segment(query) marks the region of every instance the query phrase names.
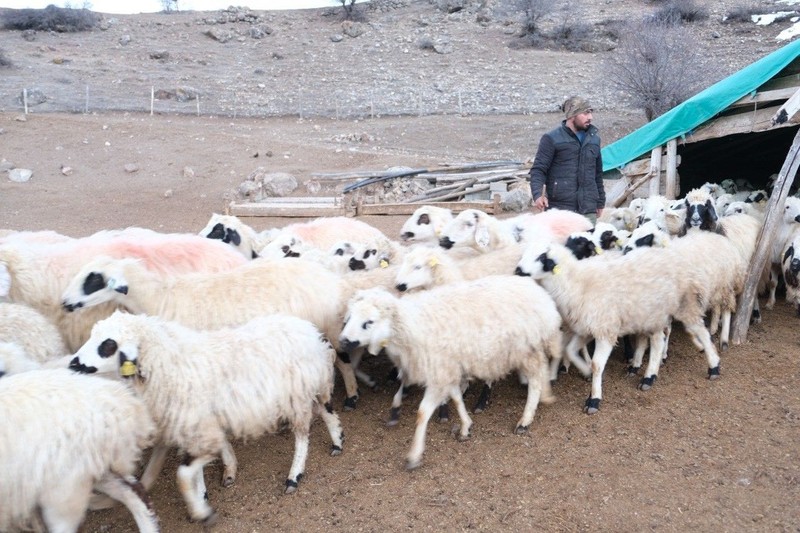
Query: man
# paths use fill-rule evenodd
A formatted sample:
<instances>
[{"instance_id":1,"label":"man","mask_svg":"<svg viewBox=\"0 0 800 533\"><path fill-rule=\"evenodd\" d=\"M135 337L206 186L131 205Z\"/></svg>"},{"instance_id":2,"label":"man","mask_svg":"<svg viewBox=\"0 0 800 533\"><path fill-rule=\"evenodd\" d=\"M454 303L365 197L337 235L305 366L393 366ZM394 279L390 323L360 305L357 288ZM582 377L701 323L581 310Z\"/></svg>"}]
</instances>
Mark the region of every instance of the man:
<instances>
[{"instance_id":1,"label":"man","mask_svg":"<svg viewBox=\"0 0 800 533\"><path fill-rule=\"evenodd\" d=\"M579 97L574 96L567 99L562 106L566 118L562 122L560 126L542 136L530 174L530 183L535 206L540 209L556 208L569 210L582 214L595 223L605 204L605 194L602 177L601 142L597 128L592 124L593 110L588 101Z\"/></svg>"}]
</instances>

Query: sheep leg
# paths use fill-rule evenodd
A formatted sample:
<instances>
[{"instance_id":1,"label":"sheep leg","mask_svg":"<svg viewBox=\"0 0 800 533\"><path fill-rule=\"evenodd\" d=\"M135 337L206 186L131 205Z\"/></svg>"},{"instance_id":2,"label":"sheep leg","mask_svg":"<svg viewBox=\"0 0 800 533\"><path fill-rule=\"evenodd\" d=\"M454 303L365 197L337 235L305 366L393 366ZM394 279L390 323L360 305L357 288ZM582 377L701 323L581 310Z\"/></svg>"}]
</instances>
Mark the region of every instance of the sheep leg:
<instances>
[{"instance_id":1,"label":"sheep leg","mask_svg":"<svg viewBox=\"0 0 800 533\"><path fill-rule=\"evenodd\" d=\"M473 422L472 421L465 406L463 399L463 393L460 386L455 386L451 388L450 397L455 404L461 423L460 430L457 439L462 442L470 439L470 433Z\"/></svg>"},{"instance_id":2,"label":"sheep leg","mask_svg":"<svg viewBox=\"0 0 800 533\"><path fill-rule=\"evenodd\" d=\"M665 341L663 331L658 331L650 336L650 350L648 364L645 375L641 380L638 389L645 391L650 390L654 384L661 362L661 358L663 351L663 346Z\"/></svg>"},{"instance_id":3,"label":"sheep leg","mask_svg":"<svg viewBox=\"0 0 800 533\"><path fill-rule=\"evenodd\" d=\"M406 460L406 467L409 471L415 469L422 464L422 457L424 450L427 427L430 419L437 407L446 399L446 395L440 390L435 387L428 386L419 406L417 415L416 426L411 448Z\"/></svg>"},{"instance_id":4,"label":"sheep leg","mask_svg":"<svg viewBox=\"0 0 800 533\"><path fill-rule=\"evenodd\" d=\"M294 423L295 446L294 457L286 483L285 494L291 494L296 492L298 484L302 477L306 461L308 455L309 443L310 421L303 421Z\"/></svg>"},{"instance_id":5,"label":"sheep leg","mask_svg":"<svg viewBox=\"0 0 800 533\"><path fill-rule=\"evenodd\" d=\"M363 349L359 348L350 354L351 365L354 370L356 378L366 385L371 389L377 389L377 383L367 374L358 368L363 355Z\"/></svg>"},{"instance_id":6,"label":"sheep leg","mask_svg":"<svg viewBox=\"0 0 800 533\"><path fill-rule=\"evenodd\" d=\"M578 355L578 351L586 344L586 339L578 334L574 334L566 346L566 353L569 361L576 366L583 376L590 376L592 372L591 367L588 362Z\"/></svg>"},{"instance_id":7,"label":"sheep leg","mask_svg":"<svg viewBox=\"0 0 800 533\"><path fill-rule=\"evenodd\" d=\"M643 335L637 335L633 359L630 366L628 367L627 372L628 376L635 376L639 371L643 361L644 353L648 345L648 338Z\"/></svg>"},{"instance_id":8,"label":"sheep leg","mask_svg":"<svg viewBox=\"0 0 800 533\"><path fill-rule=\"evenodd\" d=\"M486 410L490 399L491 391L491 382L485 382L481 389L479 397L473 409L473 413L481 413Z\"/></svg>"},{"instance_id":9,"label":"sheep leg","mask_svg":"<svg viewBox=\"0 0 800 533\"><path fill-rule=\"evenodd\" d=\"M96 483L95 489L124 504L132 514L140 533L155 533L159 531L158 521L150 499L142 484L132 477L127 479L115 474L108 474Z\"/></svg>"},{"instance_id":10,"label":"sheep leg","mask_svg":"<svg viewBox=\"0 0 800 533\"><path fill-rule=\"evenodd\" d=\"M222 486L227 488L233 485L235 481L238 467L237 460L233 449L230 443L225 439L221 449L221 456L223 464L223 469Z\"/></svg>"},{"instance_id":11,"label":"sheep leg","mask_svg":"<svg viewBox=\"0 0 800 533\"><path fill-rule=\"evenodd\" d=\"M720 306L717 305L713 306L708 328L709 333L712 335L716 334L719 327L720 321Z\"/></svg>"},{"instance_id":12,"label":"sheep leg","mask_svg":"<svg viewBox=\"0 0 800 533\"><path fill-rule=\"evenodd\" d=\"M586 401L584 411L588 414L593 414L597 412L602 398L602 375L608 359L613 348L613 344L605 339L599 339L595 338L596 344L592 362L592 383L590 396Z\"/></svg>"},{"instance_id":13,"label":"sheep leg","mask_svg":"<svg viewBox=\"0 0 800 533\"><path fill-rule=\"evenodd\" d=\"M768 286L769 288L769 293L768 300L766 304L766 308L770 310L774 307L776 300L776 293L780 274L780 270L777 265L773 264L770 267Z\"/></svg>"},{"instance_id":14,"label":"sheep leg","mask_svg":"<svg viewBox=\"0 0 800 533\"><path fill-rule=\"evenodd\" d=\"M188 464L183 464L178 467L177 472L177 484L187 506L189 514L191 520L202 522L206 524L212 523L215 518L216 514L213 509L209 506L202 491L198 489L198 479L203 479L203 469L205 465L211 462L215 459L214 455L207 454L202 456L188 459Z\"/></svg>"},{"instance_id":15,"label":"sheep leg","mask_svg":"<svg viewBox=\"0 0 800 533\"><path fill-rule=\"evenodd\" d=\"M722 312L721 321L721 329L719 338L720 346L720 351L725 351L728 349L730 340L730 333L731 313L730 309L727 309Z\"/></svg>"},{"instance_id":16,"label":"sheep leg","mask_svg":"<svg viewBox=\"0 0 800 533\"><path fill-rule=\"evenodd\" d=\"M158 476L162 469L168 453L169 447L163 444L158 444L153 448L147 465L141 477L141 482L145 489L149 491L154 484Z\"/></svg>"},{"instance_id":17,"label":"sheep leg","mask_svg":"<svg viewBox=\"0 0 800 533\"><path fill-rule=\"evenodd\" d=\"M335 361L335 365L339 370L343 377L346 393L346 398L344 404L344 410L349 411L355 409L358 398L359 397L357 383L354 370L349 357L346 353L341 353L337 352L337 357Z\"/></svg>"},{"instance_id":18,"label":"sheep leg","mask_svg":"<svg viewBox=\"0 0 800 533\"><path fill-rule=\"evenodd\" d=\"M339 417L334 411L330 398L323 405L315 404L316 411L322 419L326 426L332 441L331 452L331 456L337 456L341 454L343 447L344 433L342 429Z\"/></svg>"},{"instance_id":19,"label":"sheep leg","mask_svg":"<svg viewBox=\"0 0 800 533\"><path fill-rule=\"evenodd\" d=\"M397 425L399 421L399 418L402 401L403 396L407 393L407 388L402 380L399 387L393 398L390 411L390 417L386 425L391 427Z\"/></svg>"},{"instance_id":20,"label":"sheep leg","mask_svg":"<svg viewBox=\"0 0 800 533\"><path fill-rule=\"evenodd\" d=\"M92 482L89 478L81 482L79 486L67 482L61 483L59 487L49 487L47 493L40 502L41 515L47 530L52 533L72 533L76 531L82 521L91 496Z\"/></svg>"},{"instance_id":21,"label":"sheep leg","mask_svg":"<svg viewBox=\"0 0 800 533\"><path fill-rule=\"evenodd\" d=\"M720 359L712 341L709 333L703 325L702 320L697 323L684 323L685 329L701 344L703 352L705 352L708 365L708 376L710 380L717 379L720 375Z\"/></svg>"},{"instance_id":22,"label":"sheep leg","mask_svg":"<svg viewBox=\"0 0 800 533\"><path fill-rule=\"evenodd\" d=\"M524 371L528 378L528 390L526 402L521 419L518 422L515 429L515 433L520 435L527 433L529 427L532 422L542 394L543 381L549 385L549 380L541 380L541 373L528 368Z\"/></svg>"}]
</instances>

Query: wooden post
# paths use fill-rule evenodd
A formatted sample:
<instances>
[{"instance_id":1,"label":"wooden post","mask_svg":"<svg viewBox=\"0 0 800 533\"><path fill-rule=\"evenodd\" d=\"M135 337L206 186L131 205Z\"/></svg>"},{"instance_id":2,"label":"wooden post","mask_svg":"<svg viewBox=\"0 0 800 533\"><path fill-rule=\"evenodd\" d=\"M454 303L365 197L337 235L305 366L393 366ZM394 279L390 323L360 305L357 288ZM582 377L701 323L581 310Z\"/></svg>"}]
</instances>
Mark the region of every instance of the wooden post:
<instances>
[{"instance_id":1,"label":"wooden post","mask_svg":"<svg viewBox=\"0 0 800 533\"><path fill-rule=\"evenodd\" d=\"M152 116L154 112L154 88L155 87L151 86L151 96L150 111L150 115Z\"/></svg>"},{"instance_id":2,"label":"wooden post","mask_svg":"<svg viewBox=\"0 0 800 533\"><path fill-rule=\"evenodd\" d=\"M749 267L744 290L739 300L731 333L731 340L733 344L741 344L746 338L749 327L751 311L754 300L757 296L757 285L770 254L775 231L780 219L783 215L783 207L791 185L800 165L800 130L799 128L791 147L784 162L774 186L773 193L768 202L766 209L766 218L757 238L755 250Z\"/></svg>"},{"instance_id":3,"label":"wooden post","mask_svg":"<svg viewBox=\"0 0 800 533\"><path fill-rule=\"evenodd\" d=\"M28 113L28 108L27 89L23 87L23 96L24 114L27 115Z\"/></svg>"},{"instance_id":4,"label":"wooden post","mask_svg":"<svg viewBox=\"0 0 800 533\"><path fill-rule=\"evenodd\" d=\"M660 195L661 171L662 148L660 145L659 147L653 148L651 152L650 173L652 176L649 186L649 196L655 196Z\"/></svg>"},{"instance_id":5,"label":"wooden post","mask_svg":"<svg viewBox=\"0 0 800 533\"><path fill-rule=\"evenodd\" d=\"M200 114L200 98L199 94L197 94L196 99L196 114L199 118Z\"/></svg>"},{"instance_id":6,"label":"wooden post","mask_svg":"<svg viewBox=\"0 0 800 533\"><path fill-rule=\"evenodd\" d=\"M85 90L85 106L84 113L88 115L89 105L89 87L90 86L86 85Z\"/></svg>"},{"instance_id":7,"label":"wooden post","mask_svg":"<svg viewBox=\"0 0 800 533\"><path fill-rule=\"evenodd\" d=\"M665 176L666 187L665 196L669 199L676 199L679 193L679 187L677 169L678 164L677 155L677 138L667 141L666 168L666 178Z\"/></svg>"}]
</instances>

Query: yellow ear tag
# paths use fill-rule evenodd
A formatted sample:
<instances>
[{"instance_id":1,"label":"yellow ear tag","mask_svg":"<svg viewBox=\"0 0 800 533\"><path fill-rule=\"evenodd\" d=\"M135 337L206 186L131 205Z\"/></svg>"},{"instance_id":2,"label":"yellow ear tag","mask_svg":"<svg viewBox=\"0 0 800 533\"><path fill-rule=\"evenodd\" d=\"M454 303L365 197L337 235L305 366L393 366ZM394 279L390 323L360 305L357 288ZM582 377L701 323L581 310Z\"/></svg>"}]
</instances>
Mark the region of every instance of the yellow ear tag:
<instances>
[{"instance_id":1,"label":"yellow ear tag","mask_svg":"<svg viewBox=\"0 0 800 533\"><path fill-rule=\"evenodd\" d=\"M388 340L382 340L380 344L381 347L384 348L387 346L388 346L389 342Z\"/></svg>"},{"instance_id":2,"label":"yellow ear tag","mask_svg":"<svg viewBox=\"0 0 800 533\"><path fill-rule=\"evenodd\" d=\"M438 265L438 259L436 258L431 258L428 263L430 267L434 267Z\"/></svg>"},{"instance_id":3,"label":"yellow ear tag","mask_svg":"<svg viewBox=\"0 0 800 533\"><path fill-rule=\"evenodd\" d=\"M135 375L137 370L135 364L131 361L126 361L121 364L120 370L120 375L124 377L129 377Z\"/></svg>"},{"instance_id":4,"label":"yellow ear tag","mask_svg":"<svg viewBox=\"0 0 800 533\"><path fill-rule=\"evenodd\" d=\"M383 260L380 260L379 264L381 268L386 268L389 266L389 262L385 259L381 259Z\"/></svg>"},{"instance_id":5,"label":"yellow ear tag","mask_svg":"<svg viewBox=\"0 0 800 533\"><path fill-rule=\"evenodd\" d=\"M552 270L554 276L559 274L561 269L560 266L561 265L555 265Z\"/></svg>"},{"instance_id":6,"label":"yellow ear tag","mask_svg":"<svg viewBox=\"0 0 800 533\"><path fill-rule=\"evenodd\" d=\"M603 249L598 246L596 246L595 251L597 255L599 255L603 253Z\"/></svg>"},{"instance_id":7,"label":"yellow ear tag","mask_svg":"<svg viewBox=\"0 0 800 533\"><path fill-rule=\"evenodd\" d=\"M440 237L442 232L442 230L440 229L436 230L435 231L435 235L438 237Z\"/></svg>"}]
</instances>

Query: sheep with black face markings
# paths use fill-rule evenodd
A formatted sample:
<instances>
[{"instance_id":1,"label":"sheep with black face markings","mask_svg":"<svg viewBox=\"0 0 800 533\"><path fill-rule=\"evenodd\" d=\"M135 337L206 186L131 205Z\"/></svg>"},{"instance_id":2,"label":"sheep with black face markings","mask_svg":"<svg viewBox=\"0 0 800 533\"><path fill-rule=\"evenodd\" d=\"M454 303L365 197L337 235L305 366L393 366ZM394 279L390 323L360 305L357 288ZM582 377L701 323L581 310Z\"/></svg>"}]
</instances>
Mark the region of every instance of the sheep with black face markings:
<instances>
[{"instance_id":1,"label":"sheep with black face markings","mask_svg":"<svg viewBox=\"0 0 800 533\"><path fill-rule=\"evenodd\" d=\"M406 243L423 243L437 246L443 230L446 225L453 219L453 215L450 209L427 205L419 208L405 221L400 231L401 240Z\"/></svg>"},{"instance_id":2,"label":"sheep with black face markings","mask_svg":"<svg viewBox=\"0 0 800 533\"><path fill-rule=\"evenodd\" d=\"M782 272L786 286L786 300L796 308L798 315L800 315L800 228L789 237L783 256L782 267Z\"/></svg>"},{"instance_id":3,"label":"sheep with black face markings","mask_svg":"<svg viewBox=\"0 0 800 533\"><path fill-rule=\"evenodd\" d=\"M166 445L177 447L190 455L191 461L178 467L178 484L192 519L207 522L213 519L214 512L197 488L203 485L203 467L217 457L233 453L226 436L253 438L276 430L287 420L295 436L295 454L285 485L287 494L295 491L305 468L311 423L316 414L322 418L332 439L332 456L342 452L343 434L340 423L330 404L334 381L333 364L336 356L330 344L310 322L298 318L280 314L259 317L239 327L214 331L198 331L160 318L117 312L95 325L90 340L75 354L74 367L88 373L116 368L121 377L130 381L132 387L144 401L157 426L157 438Z\"/></svg>"},{"instance_id":4,"label":"sheep with black face markings","mask_svg":"<svg viewBox=\"0 0 800 533\"><path fill-rule=\"evenodd\" d=\"M0 378L0 469L0 532L45 528L52 532L77 531L84 517L94 490L105 494L121 502L131 511L140 532L158 532L158 523L147 495L133 476L143 449L152 443L155 427L144 403L120 382L78 375L65 369L57 370L39 370Z\"/></svg>"},{"instance_id":5,"label":"sheep with black face markings","mask_svg":"<svg viewBox=\"0 0 800 533\"><path fill-rule=\"evenodd\" d=\"M663 332L674 318L682 322L697 347L705 351L708 365L709 379L719 376L719 357L703 322L704 307L701 301L705 293L700 280L692 278L692 271L683 267L689 261L680 255L671 253L672 247L653 249L641 254L630 254L611 261L579 261L562 245L554 244L529 246L517 267L517 275L530 276L539 281L553 298L568 327L575 333L567 345L566 355L586 375L591 371L578 356L578 349L593 337L596 344L591 365L592 389L584 409L589 415L598 411L602 395L602 376L605 365L617 339L628 334L648 335L650 339L650 357L645 379L652 385L658 372L664 340ZM663 264L670 264L674 268L664 273Z\"/></svg>"},{"instance_id":6,"label":"sheep with black face markings","mask_svg":"<svg viewBox=\"0 0 800 533\"><path fill-rule=\"evenodd\" d=\"M199 232L200 236L218 240L229 245L238 251L247 259L253 259L259 256L260 252L271 240L274 234L267 232L260 233L241 221L238 217L231 215L223 215L214 213L205 227Z\"/></svg>"},{"instance_id":7,"label":"sheep with black face markings","mask_svg":"<svg viewBox=\"0 0 800 533\"><path fill-rule=\"evenodd\" d=\"M510 276L492 276L473 281L444 285L398 298L382 288L359 292L350 302L339 344L350 349L366 346L374 355L384 350L390 359L401 371L405 383L425 386L425 394L420 404L412 447L407 457L407 468L413 469L421 464L428 421L436 408L449 397L456 405L461 422L459 439L468 439L472 423L463 401L461 383L463 378L495 381L515 370L528 379L528 396L523 415L516 427L516 433L526 432L533 419L538 401L550 401L546 351L556 353L561 347L560 316L551 298L535 283Z\"/></svg>"}]
</instances>

